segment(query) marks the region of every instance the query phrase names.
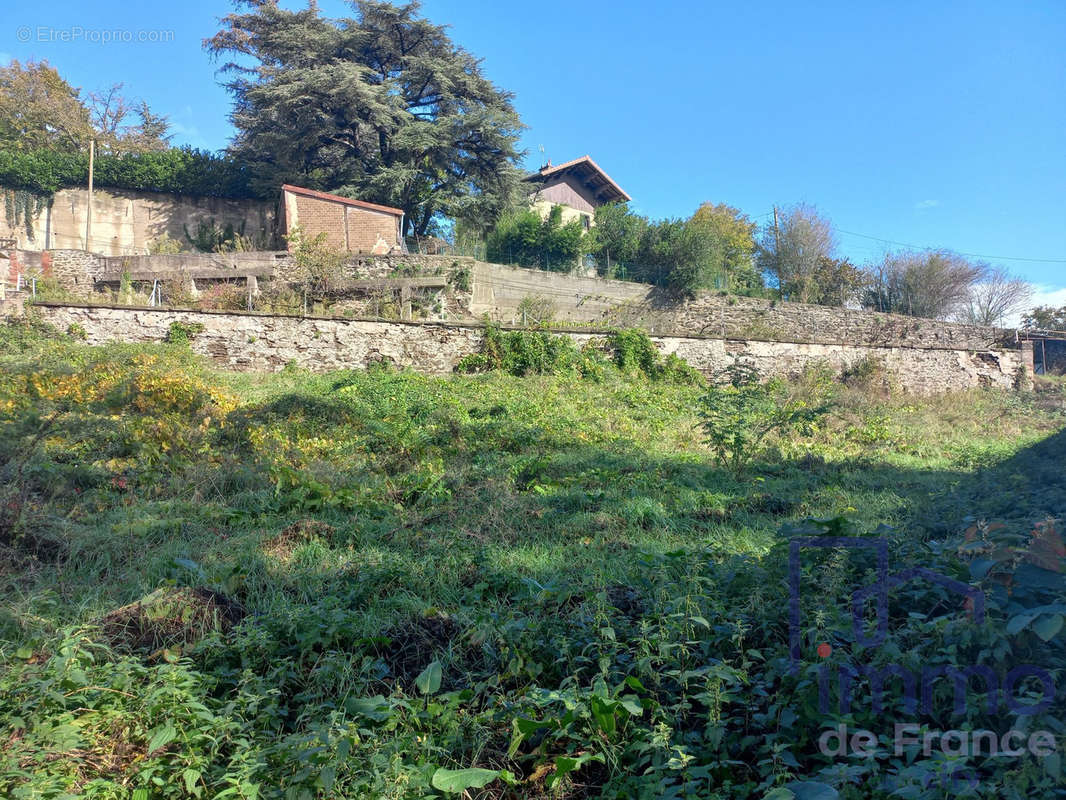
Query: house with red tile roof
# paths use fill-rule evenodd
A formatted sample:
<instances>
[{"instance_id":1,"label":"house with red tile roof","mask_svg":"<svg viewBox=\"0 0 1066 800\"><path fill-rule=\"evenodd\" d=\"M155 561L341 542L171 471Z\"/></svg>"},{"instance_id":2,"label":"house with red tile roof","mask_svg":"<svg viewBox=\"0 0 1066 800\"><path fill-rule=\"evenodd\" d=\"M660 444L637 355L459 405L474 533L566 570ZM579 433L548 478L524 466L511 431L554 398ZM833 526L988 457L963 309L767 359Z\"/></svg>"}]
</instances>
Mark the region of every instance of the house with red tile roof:
<instances>
[{"instance_id":1,"label":"house with red tile roof","mask_svg":"<svg viewBox=\"0 0 1066 800\"><path fill-rule=\"evenodd\" d=\"M604 204L616 202L627 202L632 198L587 155L580 158L553 166L550 161L535 172L528 174L523 180L530 185L529 201L534 210L546 217L554 206L562 206L562 220L564 224L579 218L587 230L592 225L595 209Z\"/></svg>"}]
</instances>

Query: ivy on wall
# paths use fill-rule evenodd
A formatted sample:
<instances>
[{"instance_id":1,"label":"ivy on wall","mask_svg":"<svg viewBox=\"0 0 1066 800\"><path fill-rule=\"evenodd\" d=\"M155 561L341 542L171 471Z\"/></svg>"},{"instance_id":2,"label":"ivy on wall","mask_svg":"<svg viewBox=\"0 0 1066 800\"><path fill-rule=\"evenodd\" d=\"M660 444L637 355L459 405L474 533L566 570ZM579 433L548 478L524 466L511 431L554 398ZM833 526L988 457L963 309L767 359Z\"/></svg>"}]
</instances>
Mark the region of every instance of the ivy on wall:
<instances>
[{"instance_id":1,"label":"ivy on wall","mask_svg":"<svg viewBox=\"0 0 1066 800\"><path fill-rule=\"evenodd\" d=\"M10 189L4 188L0 190L3 194L5 217L8 228L14 231L20 223L24 225L27 235L30 239L34 238L34 222L40 213L51 201L51 195L20 189Z\"/></svg>"}]
</instances>

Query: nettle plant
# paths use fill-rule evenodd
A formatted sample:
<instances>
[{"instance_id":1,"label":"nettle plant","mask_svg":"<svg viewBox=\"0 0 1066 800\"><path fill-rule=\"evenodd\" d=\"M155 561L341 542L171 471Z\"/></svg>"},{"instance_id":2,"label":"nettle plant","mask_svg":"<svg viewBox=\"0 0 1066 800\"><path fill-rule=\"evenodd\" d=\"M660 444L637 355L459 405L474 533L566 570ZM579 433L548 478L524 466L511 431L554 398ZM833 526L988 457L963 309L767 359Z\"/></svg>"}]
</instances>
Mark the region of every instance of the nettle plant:
<instances>
[{"instance_id":1,"label":"nettle plant","mask_svg":"<svg viewBox=\"0 0 1066 800\"><path fill-rule=\"evenodd\" d=\"M707 442L712 448L719 463L739 475L762 450L771 434L781 435L794 431L809 433L816 423L827 415L834 405L835 384L827 368L815 367L809 368L798 383L791 386L777 377L763 381L756 368L749 364L738 361L718 373L703 398L699 412Z\"/></svg>"},{"instance_id":2,"label":"nettle plant","mask_svg":"<svg viewBox=\"0 0 1066 800\"><path fill-rule=\"evenodd\" d=\"M1035 524L1030 532L1017 532L1003 522L974 521L965 531L957 552L968 561L971 577L982 585L1007 613L1006 633L1013 635L1030 632L1044 642L1062 639L1066 620L1066 539L1061 530L1061 520L1050 518Z\"/></svg>"}]
</instances>

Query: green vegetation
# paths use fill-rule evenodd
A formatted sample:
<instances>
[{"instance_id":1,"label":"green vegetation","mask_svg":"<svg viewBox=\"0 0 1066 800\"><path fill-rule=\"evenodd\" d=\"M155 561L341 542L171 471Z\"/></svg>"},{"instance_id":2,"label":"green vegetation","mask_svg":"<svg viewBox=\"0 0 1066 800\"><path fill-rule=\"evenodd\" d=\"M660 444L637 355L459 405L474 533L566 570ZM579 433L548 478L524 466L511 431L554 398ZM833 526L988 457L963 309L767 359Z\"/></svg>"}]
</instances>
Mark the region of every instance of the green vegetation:
<instances>
[{"instance_id":1,"label":"green vegetation","mask_svg":"<svg viewBox=\"0 0 1066 800\"><path fill-rule=\"evenodd\" d=\"M327 18L316 5L293 11L273 3L242 6L221 19L221 28L204 46L223 63L224 84L233 96L232 123L238 132L230 151L255 174L255 185L273 194L285 181L383 203L404 209L404 234L423 237L439 228L443 217L491 224L517 195L519 153L516 148L522 125L512 103L513 96L484 77L479 58L452 42L449 29L424 18L417 3L399 5L361 0L351 4L351 17ZM310 105L329 112L310 116L304 108Z\"/></svg>"},{"instance_id":2,"label":"green vegetation","mask_svg":"<svg viewBox=\"0 0 1066 800\"><path fill-rule=\"evenodd\" d=\"M712 383L703 399L700 414L705 435L719 463L730 468L738 476L759 453L766 438L774 433L786 434L798 428L809 434L812 428L826 417L832 408L834 391L832 375L821 369L808 370L800 387L803 391L795 392L784 381L775 378L763 382L753 367L737 362L726 370L722 381Z\"/></svg>"},{"instance_id":3,"label":"green vegetation","mask_svg":"<svg viewBox=\"0 0 1066 800\"><path fill-rule=\"evenodd\" d=\"M173 148L167 150L115 155L101 155L94 163L94 184L99 187L161 192L182 195L228 197L233 198L274 197L278 187L259 193L250 187L248 169L231 159L190 148ZM28 191L47 198L63 187L88 185L88 153L76 151L0 149L0 185Z\"/></svg>"},{"instance_id":4,"label":"green vegetation","mask_svg":"<svg viewBox=\"0 0 1066 800\"><path fill-rule=\"evenodd\" d=\"M852 659L920 664L1032 662L1060 675L1065 668L1061 526L1046 520L1066 511L1066 479L1061 468L1066 414L1057 395L1019 396L984 390L920 401L840 386L835 409L806 430L771 430L743 473L716 466L698 425L705 384L648 378L652 356L638 335L619 334L595 381L552 363L519 378L503 370L441 378L382 369L315 375L291 368L270 376L216 373L179 345L91 347L30 324L0 329L0 796L17 798L343 798L501 797L836 798L942 798L944 772L962 764L980 773L980 798L1055 797L1062 784L1061 759L946 760L916 752L900 759L884 744L876 759L832 759L817 754L817 735L841 722L891 736L863 693L847 715L818 712L815 657L795 676L788 670L787 542L796 535L886 536L894 569L922 565L987 588L988 622L974 628L957 598L934 584L912 581L892 594L890 640L881 653L851 644L850 590L868 582L874 564L860 555L827 550L804 559L804 656L820 642L833 643L833 664ZM950 682L937 683L929 727L1006 729L1015 718L987 711L976 693L963 717L952 716ZM1023 724L1063 735L1061 702ZM817 406L817 381L787 386L793 397ZM521 346L500 345L499 367ZM525 348L540 332L522 331Z\"/></svg>"},{"instance_id":5,"label":"green vegetation","mask_svg":"<svg viewBox=\"0 0 1066 800\"><path fill-rule=\"evenodd\" d=\"M562 206L553 206L547 217L543 219L536 211L526 208L515 210L503 216L486 238L487 260L497 263L568 272L577 266L583 245L584 229L579 221L574 220L564 225L562 221Z\"/></svg>"},{"instance_id":6,"label":"green vegetation","mask_svg":"<svg viewBox=\"0 0 1066 800\"><path fill-rule=\"evenodd\" d=\"M624 374L636 375L650 380L692 384L701 384L703 379L695 370L672 354L662 357L646 333L636 330L617 331L600 338L590 339L580 350L570 338L553 334L546 330L539 331L517 330L504 332L497 326L487 324L481 351L464 357L456 367L456 371L467 373L501 371L516 376L553 374L568 375L602 381L613 368Z\"/></svg>"}]
</instances>

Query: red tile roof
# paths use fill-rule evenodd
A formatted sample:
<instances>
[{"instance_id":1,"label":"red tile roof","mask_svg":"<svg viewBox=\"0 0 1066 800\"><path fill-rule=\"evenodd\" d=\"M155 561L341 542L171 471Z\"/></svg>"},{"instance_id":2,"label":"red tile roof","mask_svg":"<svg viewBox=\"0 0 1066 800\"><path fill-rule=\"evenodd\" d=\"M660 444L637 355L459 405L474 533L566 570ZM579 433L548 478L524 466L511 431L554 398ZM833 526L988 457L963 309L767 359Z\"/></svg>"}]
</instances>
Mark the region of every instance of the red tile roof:
<instances>
[{"instance_id":1,"label":"red tile roof","mask_svg":"<svg viewBox=\"0 0 1066 800\"><path fill-rule=\"evenodd\" d=\"M333 194L287 184L282 184L282 190L305 196L323 200L336 202L348 205L391 214L401 217L405 212L400 209L353 199Z\"/></svg>"},{"instance_id":2,"label":"red tile roof","mask_svg":"<svg viewBox=\"0 0 1066 800\"><path fill-rule=\"evenodd\" d=\"M604 202L630 201L631 197L600 168L589 156L585 156L557 165L546 165L539 170L526 176L524 181L543 181L549 178L569 172L575 172L580 179L582 174L587 176L584 180L590 184L590 188L603 198Z\"/></svg>"}]
</instances>

